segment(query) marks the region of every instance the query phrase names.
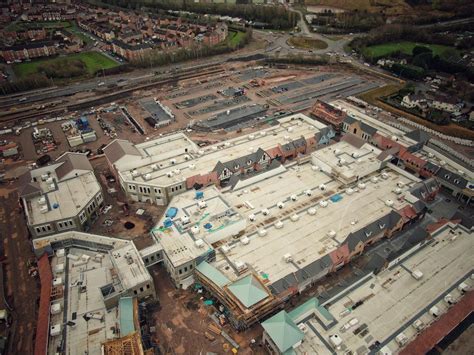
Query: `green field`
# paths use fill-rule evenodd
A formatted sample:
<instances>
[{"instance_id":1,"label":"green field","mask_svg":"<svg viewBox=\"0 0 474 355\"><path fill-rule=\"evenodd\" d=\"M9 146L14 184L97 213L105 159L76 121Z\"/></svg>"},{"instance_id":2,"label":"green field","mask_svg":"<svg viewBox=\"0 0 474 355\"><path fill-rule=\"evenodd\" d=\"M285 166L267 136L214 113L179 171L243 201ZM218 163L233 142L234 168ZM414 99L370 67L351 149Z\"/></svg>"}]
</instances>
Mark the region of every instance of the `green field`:
<instances>
[{"instance_id":1,"label":"green field","mask_svg":"<svg viewBox=\"0 0 474 355\"><path fill-rule=\"evenodd\" d=\"M228 34L228 40L231 46L235 46L239 45L244 38L245 34L244 32L238 31L229 31Z\"/></svg>"},{"instance_id":2,"label":"green field","mask_svg":"<svg viewBox=\"0 0 474 355\"><path fill-rule=\"evenodd\" d=\"M84 62L88 74L93 75L99 70L112 68L117 66L120 64L98 52L85 52L83 53L73 54L63 57L57 57L50 59L42 59L29 62L20 63L13 66L13 69L18 78L23 78L27 76L38 72L38 67L39 65L47 62L56 61L62 58L75 59L79 59Z\"/></svg>"},{"instance_id":3,"label":"green field","mask_svg":"<svg viewBox=\"0 0 474 355\"><path fill-rule=\"evenodd\" d=\"M396 52L399 51L404 54L411 55L414 47L419 46L427 47L431 49L434 55L441 55L444 51L453 49L453 47L432 44L418 43L406 41L402 42L395 42L372 46L367 47L363 49L363 53L365 57L369 57L375 59L384 57Z\"/></svg>"},{"instance_id":4,"label":"green field","mask_svg":"<svg viewBox=\"0 0 474 355\"><path fill-rule=\"evenodd\" d=\"M329 46L328 45L327 43L321 40L307 37L299 37L295 36L289 38L288 43L292 46L302 49L313 49L318 50L325 49Z\"/></svg>"}]
</instances>

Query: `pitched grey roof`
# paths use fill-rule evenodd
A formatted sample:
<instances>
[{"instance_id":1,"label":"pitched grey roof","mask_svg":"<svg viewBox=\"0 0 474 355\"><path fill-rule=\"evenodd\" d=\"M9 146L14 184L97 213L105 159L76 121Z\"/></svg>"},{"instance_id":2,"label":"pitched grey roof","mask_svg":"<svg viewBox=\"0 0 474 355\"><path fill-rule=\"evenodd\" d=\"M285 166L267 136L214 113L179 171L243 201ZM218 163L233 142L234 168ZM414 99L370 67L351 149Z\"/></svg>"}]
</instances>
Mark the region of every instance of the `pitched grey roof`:
<instances>
[{"instance_id":1,"label":"pitched grey roof","mask_svg":"<svg viewBox=\"0 0 474 355\"><path fill-rule=\"evenodd\" d=\"M246 168L251 166L255 163L259 161L266 152L262 148L258 148L257 151L241 157L223 163L219 161L214 168L213 171L215 171L220 175L225 168L229 169L230 171L234 172L242 168Z\"/></svg>"},{"instance_id":2,"label":"pitched grey roof","mask_svg":"<svg viewBox=\"0 0 474 355\"><path fill-rule=\"evenodd\" d=\"M344 121L346 123L350 125L351 124L355 122L357 120L352 117L348 115Z\"/></svg>"},{"instance_id":3,"label":"pitched grey roof","mask_svg":"<svg viewBox=\"0 0 474 355\"><path fill-rule=\"evenodd\" d=\"M429 194L433 192L438 189L439 185L438 181L433 177L426 180L420 182L413 186L409 191L412 195L420 199L424 200L427 196Z\"/></svg>"},{"instance_id":4,"label":"pitched grey roof","mask_svg":"<svg viewBox=\"0 0 474 355\"><path fill-rule=\"evenodd\" d=\"M364 243L370 239L374 236L381 233L393 228L399 221L403 217L397 212L392 210L390 213L382 217L362 228L357 231L350 233L345 240L348 244L349 250L353 251L360 242Z\"/></svg>"},{"instance_id":5,"label":"pitched grey roof","mask_svg":"<svg viewBox=\"0 0 474 355\"><path fill-rule=\"evenodd\" d=\"M428 161L423 167L425 169L433 173L434 174L438 171L440 167L438 165L431 163L433 162Z\"/></svg>"},{"instance_id":6,"label":"pitched grey roof","mask_svg":"<svg viewBox=\"0 0 474 355\"><path fill-rule=\"evenodd\" d=\"M420 129L417 129L410 132L405 135L406 137L412 139L416 141L424 144L427 143L430 138L429 134L424 131Z\"/></svg>"},{"instance_id":7,"label":"pitched grey roof","mask_svg":"<svg viewBox=\"0 0 474 355\"><path fill-rule=\"evenodd\" d=\"M467 188L468 182L465 178L458 174L442 167L440 167L438 171L435 173L436 177L443 181L448 183L461 189Z\"/></svg>"},{"instance_id":8,"label":"pitched grey roof","mask_svg":"<svg viewBox=\"0 0 474 355\"><path fill-rule=\"evenodd\" d=\"M113 164L124 156L129 155L141 156L141 155L137 148L130 142L126 140L122 140L116 139L106 146L103 150L108 160Z\"/></svg>"},{"instance_id":9,"label":"pitched grey roof","mask_svg":"<svg viewBox=\"0 0 474 355\"><path fill-rule=\"evenodd\" d=\"M93 171L93 169L86 155L87 154L67 152L56 160L63 163L55 170L58 180L60 180L69 173L74 170L84 170Z\"/></svg>"}]
</instances>

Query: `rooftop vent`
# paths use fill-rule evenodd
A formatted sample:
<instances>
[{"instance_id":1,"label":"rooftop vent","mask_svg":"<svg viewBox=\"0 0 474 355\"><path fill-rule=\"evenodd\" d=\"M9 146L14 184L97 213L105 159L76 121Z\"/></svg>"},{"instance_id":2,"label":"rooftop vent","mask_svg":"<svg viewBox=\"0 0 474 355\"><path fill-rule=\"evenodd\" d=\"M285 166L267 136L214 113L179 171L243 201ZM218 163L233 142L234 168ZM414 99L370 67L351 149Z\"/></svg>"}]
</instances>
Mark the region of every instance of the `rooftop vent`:
<instances>
[{"instance_id":1,"label":"rooftop vent","mask_svg":"<svg viewBox=\"0 0 474 355\"><path fill-rule=\"evenodd\" d=\"M297 196L298 195L295 194L291 195L290 199L293 201L296 201L297 200Z\"/></svg>"},{"instance_id":2,"label":"rooftop vent","mask_svg":"<svg viewBox=\"0 0 474 355\"><path fill-rule=\"evenodd\" d=\"M263 237L267 235L267 230L265 229L261 229L258 231L258 235L261 237Z\"/></svg>"},{"instance_id":3,"label":"rooftop vent","mask_svg":"<svg viewBox=\"0 0 474 355\"><path fill-rule=\"evenodd\" d=\"M291 218L292 221L295 222L299 220L299 215L295 213L295 214L292 215Z\"/></svg>"},{"instance_id":4,"label":"rooftop vent","mask_svg":"<svg viewBox=\"0 0 474 355\"><path fill-rule=\"evenodd\" d=\"M309 208L308 210L308 214L311 215L315 215L316 213L316 209L314 208Z\"/></svg>"},{"instance_id":5,"label":"rooftop vent","mask_svg":"<svg viewBox=\"0 0 474 355\"><path fill-rule=\"evenodd\" d=\"M284 225L282 221L277 221L275 224L275 228L278 229L279 229L283 228Z\"/></svg>"},{"instance_id":6,"label":"rooftop vent","mask_svg":"<svg viewBox=\"0 0 474 355\"><path fill-rule=\"evenodd\" d=\"M364 183L359 183L358 186L358 188L362 190L366 188L366 184Z\"/></svg>"},{"instance_id":7,"label":"rooftop vent","mask_svg":"<svg viewBox=\"0 0 474 355\"><path fill-rule=\"evenodd\" d=\"M312 191L309 189L308 189L304 191L305 195L307 196L311 196L312 195Z\"/></svg>"},{"instance_id":8,"label":"rooftop vent","mask_svg":"<svg viewBox=\"0 0 474 355\"><path fill-rule=\"evenodd\" d=\"M394 203L394 201L390 199L389 199L385 201L385 203L388 207L392 207Z\"/></svg>"},{"instance_id":9,"label":"rooftop vent","mask_svg":"<svg viewBox=\"0 0 474 355\"><path fill-rule=\"evenodd\" d=\"M270 213L271 212L267 209L263 209L262 212L262 213L264 216L268 216Z\"/></svg>"},{"instance_id":10,"label":"rooftop vent","mask_svg":"<svg viewBox=\"0 0 474 355\"><path fill-rule=\"evenodd\" d=\"M325 200L321 200L319 204L320 206L324 208L328 206L328 202Z\"/></svg>"},{"instance_id":11,"label":"rooftop vent","mask_svg":"<svg viewBox=\"0 0 474 355\"><path fill-rule=\"evenodd\" d=\"M293 261L292 255L289 253L288 253L284 255L283 258L285 261L285 262L289 263Z\"/></svg>"},{"instance_id":12,"label":"rooftop vent","mask_svg":"<svg viewBox=\"0 0 474 355\"><path fill-rule=\"evenodd\" d=\"M148 173L144 175L144 179L146 180L150 180L152 176L150 173Z\"/></svg>"},{"instance_id":13,"label":"rooftop vent","mask_svg":"<svg viewBox=\"0 0 474 355\"><path fill-rule=\"evenodd\" d=\"M348 188L346 191L347 195L351 195L355 192L354 191L352 188Z\"/></svg>"},{"instance_id":14,"label":"rooftop vent","mask_svg":"<svg viewBox=\"0 0 474 355\"><path fill-rule=\"evenodd\" d=\"M156 164L152 164L151 167L153 171L155 171L159 169L158 165Z\"/></svg>"},{"instance_id":15,"label":"rooftop vent","mask_svg":"<svg viewBox=\"0 0 474 355\"><path fill-rule=\"evenodd\" d=\"M250 243L250 239L246 236L242 238L241 239L241 243L244 245L248 245Z\"/></svg>"},{"instance_id":16,"label":"rooftop vent","mask_svg":"<svg viewBox=\"0 0 474 355\"><path fill-rule=\"evenodd\" d=\"M280 202L277 203L277 205L279 209L283 209L285 205L284 203L280 201Z\"/></svg>"}]
</instances>

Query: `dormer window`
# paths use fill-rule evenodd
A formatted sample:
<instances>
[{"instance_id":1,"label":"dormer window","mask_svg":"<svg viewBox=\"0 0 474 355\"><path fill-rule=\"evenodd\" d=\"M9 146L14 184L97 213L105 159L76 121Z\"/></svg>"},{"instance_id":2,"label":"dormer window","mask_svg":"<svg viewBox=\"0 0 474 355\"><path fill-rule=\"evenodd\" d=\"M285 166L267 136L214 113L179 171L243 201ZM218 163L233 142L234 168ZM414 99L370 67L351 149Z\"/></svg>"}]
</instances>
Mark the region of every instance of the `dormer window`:
<instances>
[{"instance_id":1,"label":"dormer window","mask_svg":"<svg viewBox=\"0 0 474 355\"><path fill-rule=\"evenodd\" d=\"M366 231L365 233L366 237L370 237L372 234L372 232L370 231Z\"/></svg>"},{"instance_id":2,"label":"dormer window","mask_svg":"<svg viewBox=\"0 0 474 355\"><path fill-rule=\"evenodd\" d=\"M386 225L387 224L379 224L379 228L382 229L384 229Z\"/></svg>"},{"instance_id":3,"label":"dormer window","mask_svg":"<svg viewBox=\"0 0 474 355\"><path fill-rule=\"evenodd\" d=\"M445 176L444 176L447 180L448 178L449 180L450 176L449 174L445 174Z\"/></svg>"},{"instance_id":4,"label":"dormer window","mask_svg":"<svg viewBox=\"0 0 474 355\"><path fill-rule=\"evenodd\" d=\"M454 183L457 184L461 183L460 182L460 180L458 179L454 179Z\"/></svg>"},{"instance_id":5,"label":"dormer window","mask_svg":"<svg viewBox=\"0 0 474 355\"><path fill-rule=\"evenodd\" d=\"M235 171L236 170L240 168L239 164L235 164L234 167Z\"/></svg>"},{"instance_id":6,"label":"dormer window","mask_svg":"<svg viewBox=\"0 0 474 355\"><path fill-rule=\"evenodd\" d=\"M253 163L251 159L250 158L247 162L247 165L252 165L252 163Z\"/></svg>"}]
</instances>

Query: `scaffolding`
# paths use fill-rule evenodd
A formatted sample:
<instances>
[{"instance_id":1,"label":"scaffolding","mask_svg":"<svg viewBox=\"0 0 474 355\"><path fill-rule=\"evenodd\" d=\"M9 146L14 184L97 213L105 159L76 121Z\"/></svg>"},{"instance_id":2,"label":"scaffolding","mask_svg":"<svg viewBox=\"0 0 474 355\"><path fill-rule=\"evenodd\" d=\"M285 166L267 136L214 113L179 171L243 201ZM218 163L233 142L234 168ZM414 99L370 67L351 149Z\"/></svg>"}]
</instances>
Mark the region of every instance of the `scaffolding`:
<instances>
[{"instance_id":1,"label":"scaffolding","mask_svg":"<svg viewBox=\"0 0 474 355\"><path fill-rule=\"evenodd\" d=\"M141 341L140 333L137 331L134 332L121 338L108 341L102 344L103 354L108 355L145 355Z\"/></svg>"}]
</instances>

